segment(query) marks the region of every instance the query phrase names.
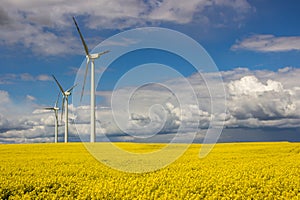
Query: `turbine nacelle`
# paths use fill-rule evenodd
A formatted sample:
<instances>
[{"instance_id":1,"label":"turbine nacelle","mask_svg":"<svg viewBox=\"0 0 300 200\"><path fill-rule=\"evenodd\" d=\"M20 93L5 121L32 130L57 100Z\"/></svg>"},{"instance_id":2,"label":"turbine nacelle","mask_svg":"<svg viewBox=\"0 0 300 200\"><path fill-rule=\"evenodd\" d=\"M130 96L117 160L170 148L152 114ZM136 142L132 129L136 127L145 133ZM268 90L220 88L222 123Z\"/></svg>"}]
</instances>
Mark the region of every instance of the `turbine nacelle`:
<instances>
[{"instance_id":1,"label":"turbine nacelle","mask_svg":"<svg viewBox=\"0 0 300 200\"><path fill-rule=\"evenodd\" d=\"M60 93L58 93L57 99L54 106L52 107L45 107L44 110L51 110L56 111L60 110L59 107L57 107L59 99Z\"/></svg>"},{"instance_id":2,"label":"turbine nacelle","mask_svg":"<svg viewBox=\"0 0 300 200\"><path fill-rule=\"evenodd\" d=\"M63 115L65 102L66 102L66 109L68 105L68 98L71 94L72 91L78 84L73 85L72 87L65 91L62 87L61 85L55 77L53 74L52 76L60 90L60 92L61 92L63 96L62 106L61 110L62 108L61 119Z\"/></svg>"},{"instance_id":3,"label":"turbine nacelle","mask_svg":"<svg viewBox=\"0 0 300 200\"><path fill-rule=\"evenodd\" d=\"M67 97L71 95L71 94L72 93L67 91L63 93L63 96Z\"/></svg>"},{"instance_id":4,"label":"turbine nacelle","mask_svg":"<svg viewBox=\"0 0 300 200\"><path fill-rule=\"evenodd\" d=\"M100 53L95 53L86 55L87 59L88 58L87 62L89 62L89 59L96 59L100 57L102 55L111 52L108 50Z\"/></svg>"},{"instance_id":5,"label":"turbine nacelle","mask_svg":"<svg viewBox=\"0 0 300 200\"><path fill-rule=\"evenodd\" d=\"M43 109L46 110L52 110L56 111L61 110L57 107L47 107Z\"/></svg>"},{"instance_id":6,"label":"turbine nacelle","mask_svg":"<svg viewBox=\"0 0 300 200\"><path fill-rule=\"evenodd\" d=\"M52 76L59 88L63 96L66 97L70 95L71 95L71 93L75 86L76 87L78 84L73 85L72 87L65 91L62 87L61 85L55 77L53 74Z\"/></svg>"}]
</instances>

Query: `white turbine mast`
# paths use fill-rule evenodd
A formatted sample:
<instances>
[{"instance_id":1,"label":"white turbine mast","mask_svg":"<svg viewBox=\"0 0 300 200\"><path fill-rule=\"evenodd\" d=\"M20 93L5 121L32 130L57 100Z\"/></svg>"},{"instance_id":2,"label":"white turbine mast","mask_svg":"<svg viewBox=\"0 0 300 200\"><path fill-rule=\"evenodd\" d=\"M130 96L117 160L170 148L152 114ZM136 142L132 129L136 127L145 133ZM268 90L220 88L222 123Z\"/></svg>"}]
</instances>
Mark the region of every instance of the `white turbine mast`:
<instances>
[{"instance_id":1,"label":"white turbine mast","mask_svg":"<svg viewBox=\"0 0 300 200\"><path fill-rule=\"evenodd\" d=\"M59 107L57 106L58 104L59 98L59 94L61 93L58 93L58 96L56 101L54 107L47 107L43 109L48 110L53 110L55 115L55 138L54 140L56 144L58 141L58 115Z\"/></svg>"},{"instance_id":2,"label":"white turbine mast","mask_svg":"<svg viewBox=\"0 0 300 200\"><path fill-rule=\"evenodd\" d=\"M63 96L62 105L62 109L61 118L62 118L64 110L65 107L65 129L64 142L67 143L68 141L68 97L70 96L73 89L73 88L77 86L77 84L73 85L72 87L65 91L62 87L60 83L57 80L54 75L52 75L61 92Z\"/></svg>"},{"instance_id":3,"label":"white turbine mast","mask_svg":"<svg viewBox=\"0 0 300 200\"><path fill-rule=\"evenodd\" d=\"M91 119L91 129L90 142L95 142L96 135L95 130L96 132L95 122L96 118L95 113L95 83L94 79L95 77L95 73L94 60L99 58L100 56L109 52L110 51L105 51L100 53L96 53L90 54L88 48L86 44L79 28L75 19L75 17L73 17L73 21L74 21L76 27L81 39L82 44L83 44L86 55L86 58L87 60L85 72L83 86L82 85L81 99L81 101L84 93L84 90L88 68L89 63L91 63L91 82L90 101L90 107L91 111L90 115Z\"/></svg>"}]
</instances>

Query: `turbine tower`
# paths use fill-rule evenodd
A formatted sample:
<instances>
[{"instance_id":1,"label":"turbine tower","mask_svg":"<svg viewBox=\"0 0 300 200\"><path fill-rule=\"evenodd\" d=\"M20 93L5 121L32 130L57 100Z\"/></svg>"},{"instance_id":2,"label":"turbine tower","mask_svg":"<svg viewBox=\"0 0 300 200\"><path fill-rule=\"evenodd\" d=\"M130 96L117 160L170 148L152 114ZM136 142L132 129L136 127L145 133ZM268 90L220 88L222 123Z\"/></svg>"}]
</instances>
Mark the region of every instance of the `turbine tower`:
<instances>
[{"instance_id":1,"label":"turbine tower","mask_svg":"<svg viewBox=\"0 0 300 200\"><path fill-rule=\"evenodd\" d=\"M90 142L95 142L96 135L95 132L96 129L95 124L95 80L94 82L95 73L94 60L99 58L100 56L109 52L110 51L106 51L99 53L90 54L88 48L86 44L79 28L75 19L75 17L73 17L73 20L74 22L80 37L85 51L87 60L84 78L81 95L81 100L84 93L84 90L88 68L89 63L91 63L91 82L90 101L90 107L91 111L90 115L91 119L91 129Z\"/></svg>"},{"instance_id":2,"label":"turbine tower","mask_svg":"<svg viewBox=\"0 0 300 200\"><path fill-rule=\"evenodd\" d=\"M58 92L58 96L56 101L54 107L47 107L43 109L48 110L53 110L55 115L55 143L59 142L58 141L58 115L59 107L57 107L58 102L59 98L59 94Z\"/></svg>"},{"instance_id":3,"label":"turbine tower","mask_svg":"<svg viewBox=\"0 0 300 200\"><path fill-rule=\"evenodd\" d=\"M64 106L65 108L65 131L64 140L66 144L68 141L68 97L70 96L73 89L73 88L77 86L77 84L73 85L72 87L65 91L57 80L54 75L52 75L61 92L63 96L62 107L62 115L60 116L63 116Z\"/></svg>"}]
</instances>

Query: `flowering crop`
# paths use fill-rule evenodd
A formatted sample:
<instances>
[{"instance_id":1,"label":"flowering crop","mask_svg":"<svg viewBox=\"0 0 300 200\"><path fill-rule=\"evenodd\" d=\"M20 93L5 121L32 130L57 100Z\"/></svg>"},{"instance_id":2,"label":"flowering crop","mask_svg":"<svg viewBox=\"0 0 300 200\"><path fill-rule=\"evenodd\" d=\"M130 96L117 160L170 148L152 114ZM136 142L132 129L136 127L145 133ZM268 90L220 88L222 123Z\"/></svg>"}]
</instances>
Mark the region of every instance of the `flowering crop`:
<instances>
[{"instance_id":1,"label":"flowering crop","mask_svg":"<svg viewBox=\"0 0 300 200\"><path fill-rule=\"evenodd\" d=\"M241 143L217 144L213 150L207 157L200 159L199 154L200 144L192 144L183 156L168 166L153 172L136 174L123 172L112 169L93 158L81 143L55 144L36 144L0 145L0 199L300 199L300 143ZM119 143L120 147L124 146L127 151L142 152L162 148L165 144L141 144Z\"/></svg>"}]
</instances>

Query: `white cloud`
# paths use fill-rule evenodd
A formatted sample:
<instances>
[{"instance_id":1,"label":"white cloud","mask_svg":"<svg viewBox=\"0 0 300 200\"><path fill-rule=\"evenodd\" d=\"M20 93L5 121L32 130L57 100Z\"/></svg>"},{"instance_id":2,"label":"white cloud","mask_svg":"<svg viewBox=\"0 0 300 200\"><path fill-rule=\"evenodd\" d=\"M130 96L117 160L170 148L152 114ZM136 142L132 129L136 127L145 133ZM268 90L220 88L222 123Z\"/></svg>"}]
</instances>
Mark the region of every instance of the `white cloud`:
<instances>
[{"instance_id":1,"label":"white cloud","mask_svg":"<svg viewBox=\"0 0 300 200\"><path fill-rule=\"evenodd\" d=\"M299 82L300 70L288 66L277 71L259 70L252 71L244 68L221 72L226 86L227 104L227 112L221 112L211 113L211 102L205 83L200 76L194 75L186 79L194 86L197 99L199 104L191 102L191 92L187 88L182 79L175 79L165 82L169 89L173 88L174 94L160 85L149 85L140 88L133 93L129 92L133 88L123 88L115 91L117 105L114 109L114 116L110 107L104 107L101 103L97 109L97 132L101 140L106 140L103 133L113 140L134 140L136 135L139 139L151 136L154 141L162 139L166 141L171 140L179 130L183 137L199 129L203 138L203 131L209 127L211 119L215 119L218 123L222 123L221 119L225 119L225 127L230 128L272 128L276 129L287 128L300 128L300 91ZM10 142L14 141L18 142L31 141L53 141L54 131L54 113L31 109L31 112L25 111L20 112L20 106L13 103L7 91L0 91L0 141ZM70 134L74 137L78 134L88 140L89 130L90 111L89 106L78 106L70 105ZM105 98L104 105L109 106L112 97L110 92L104 92L97 94ZM221 89L219 85L213 84L210 89L217 91ZM131 94L128 110L126 107L126 97ZM60 127L59 132L62 140L64 127ZM222 98L217 97L212 101L221 102ZM75 127L71 119L74 119L77 125ZM217 75L212 73L208 76L213 77ZM130 134L125 136L122 131ZM154 137L152 133L159 133Z\"/></svg>"},{"instance_id":2,"label":"white cloud","mask_svg":"<svg viewBox=\"0 0 300 200\"><path fill-rule=\"evenodd\" d=\"M202 17L208 17L204 14L208 8L218 7L223 9L230 8L232 13L240 13L247 12L252 8L246 0L217 0L207 1L191 0L187 1L175 0L165 0L163 1L156 1L152 2L151 7L151 11L148 18L155 20L159 20L175 22L180 24L184 24L189 23L193 20L195 15L198 14L202 15ZM222 17L225 18L225 16Z\"/></svg>"},{"instance_id":3,"label":"white cloud","mask_svg":"<svg viewBox=\"0 0 300 200\"><path fill-rule=\"evenodd\" d=\"M195 127L204 129L208 127L211 119L225 119L225 125L228 127L257 127L290 128L299 127L300 119L299 120L300 102L300 90L297 81L300 70L288 67L281 69L276 72L265 70L250 71L249 69L243 68L236 69L232 71L220 72L223 76L226 87L227 99L227 113L216 113L211 116L209 92L206 87L205 83L200 76L194 75L188 78L194 87L200 105L187 104L179 105L173 98L170 110L177 108L176 115L166 115L167 101L171 97L166 90L161 89L159 90L153 86L135 93L130 100L133 106L129 115L126 111L126 95L131 94L130 90L118 91L120 95L117 102L124 101L120 106L115 113L126 118L122 120L121 126L128 130L133 127L141 130L146 127L145 131L158 128L163 132L164 130L158 122L163 122L166 124L177 124L177 126L172 125L173 129L168 129L176 132L179 124L184 124L187 132L189 128L193 131ZM182 83L181 79L169 81L169 85L176 85L176 91L181 92L186 99L190 98L189 92ZM210 89L216 91L221 89L219 85L213 84ZM110 102L110 95L104 95L108 102ZM215 98L214 101L221 101L223 98ZM217 75L212 73L211 77ZM161 107L157 107L158 103Z\"/></svg>"},{"instance_id":4,"label":"white cloud","mask_svg":"<svg viewBox=\"0 0 300 200\"><path fill-rule=\"evenodd\" d=\"M20 74L20 76L21 80L26 81L33 81L34 79L34 78L31 74L27 73L22 73L24 74Z\"/></svg>"},{"instance_id":5,"label":"white cloud","mask_svg":"<svg viewBox=\"0 0 300 200\"><path fill-rule=\"evenodd\" d=\"M164 1L155 1L155 4L152 5L152 12L150 12L149 17L150 19L159 20L173 21L175 22L184 24L190 22L193 18L194 13L199 9L203 10L203 9L206 5L211 4L209 1L204 1L192 0L188 1L174 0L166 0Z\"/></svg>"},{"instance_id":6,"label":"white cloud","mask_svg":"<svg viewBox=\"0 0 300 200\"><path fill-rule=\"evenodd\" d=\"M36 80L43 81L52 81L53 79L51 76L43 74L39 75L36 77Z\"/></svg>"},{"instance_id":7,"label":"white cloud","mask_svg":"<svg viewBox=\"0 0 300 200\"><path fill-rule=\"evenodd\" d=\"M222 5L224 6L233 7L231 8L236 9L237 12L247 12L251 9L252 9L251 5L245 0L217 0L215 1L214 2L214 3L220 6Z\"/></svg>"},{"instance_id":8,"label":"white cloud","mask_svg":"<svg viewBox=\"0 0 300 200\"><path fill-rule=\"evenodd\" d=\"M283 90L282 84L279 82L277 82L269 79L265 85L258 80L255 76L245 76L239 80L233 81L228 84L228 90L230 95L234 96L249 95L257 97L258 96L265 92L273 91L275 92L279 92Z\"/></svg>"},{"instance_id":9,"label":"white cloud","mask_svg":"<svg viewBox=\"0 0 300 200\"><path fill-rule=\"evenodd\" d=\"M47 112L36 112L33 108L37 105L28 104L28 100L30 102L35 100L35 96L27 95L24 102L14 103L11 99L7 91L0 91L0 142L22 142L37 141L42 142L49 141L53 141L54 125L54 118L53 113ZM40 106L41 108L44 106Z\"/></svg>"},{"instance_id":10,"label":"white cloud","mask_svg":"<svg viewBox=\"0 0 300 200\"><path fill-rule=\"evenodd\" d=\"M196 15L202 15L198 19L206 18L205 23L209 24L211 18L210 14L216 13L214 9L206 9L207 7L212 8L217 7L223 9L230 9L230 16L224 14L218 18L222 20L226 19L230 21L234 12L237 16L242 16L252 8L246 0L215 0L211 1L195 0L186 1L174 0L158 0L150 1L128 0L124 1L114 0L106 0L98 1L88 0L86 1L74 0L70 2L62 0L46 0L42 1L30 0L25 1L11 0L2 0L0 8L0 25L1 29L0 36L0 44L17 47L21 46L32 50L35 54L40 55L55 56L60 55L77 54L82 53L83 50L70 16L78 16L81 20L81 28L97 29L100 30L106 29L119 30L149 25L153 25L168 22L176 24L181 24L192 23ZM87 41L88 43L94 40L93 38ZM102 38L97 38L98 43Z\"/></svg>"},{"instance_id":11,"label":"white cloud","mask_svg":"<svg viewBox=\"0 0 300 200\"><path fill-rule=\"evenodd\" d=\"M230 114L234 117L238 119L247 119L253 121L259 125L260 120L276 119L289 117L293 117L297 114L296 111L296 104L292 100L290 91L283 88L282 84L280 82L269 80L264 84L258 80L255 76L246 76L238 80L232 81L228 84L229 108Z\"/></svg>"},{"instance_id":12,"label":"white cloud","mask_svg":"<svg viewBox=\"0 0 300 200\"><path fill-rule=\"evenodd\" d=\"M5 106L5 104L10 102L11 101L9 95L7 91L0 90L0 104L1 106Z\"/></svg>"},{"instance_id":13,"label":"white cloud","mask_svg":"<svg viewBox=\"0 0 300 200\"><path fill-rule=\"evenodd\" d=\"M43 74L35 75L37 76L27 73L15 74L9 73L11 74L1 74L0 77L0 85L14 84L15 83L21 81L51 81L54 79L51 76Z\"/></svg>"},{"instance_id":14,"label":"white cloud","mask_svg":"<svg viewBox=\"0 0 300 200\"><path fill-rule=\"evenodd\" d=\"M31 101L35 101L36 99L34 96L30 95L26 95L26 100Z\"/></svg>"},{"instance_id":15,"label":"white cloud","mask_svg":"<svg viewBox=\"0 0 300 200\"><path fill-rule=\"evenodd\" d=\"M299 51L300 49L300 36L287 36L277 37L273 35L254 35L237 42L230 48L233 50L246 50L262 52L280 52L296 50Z\"/></svg>"}]
</instances>

